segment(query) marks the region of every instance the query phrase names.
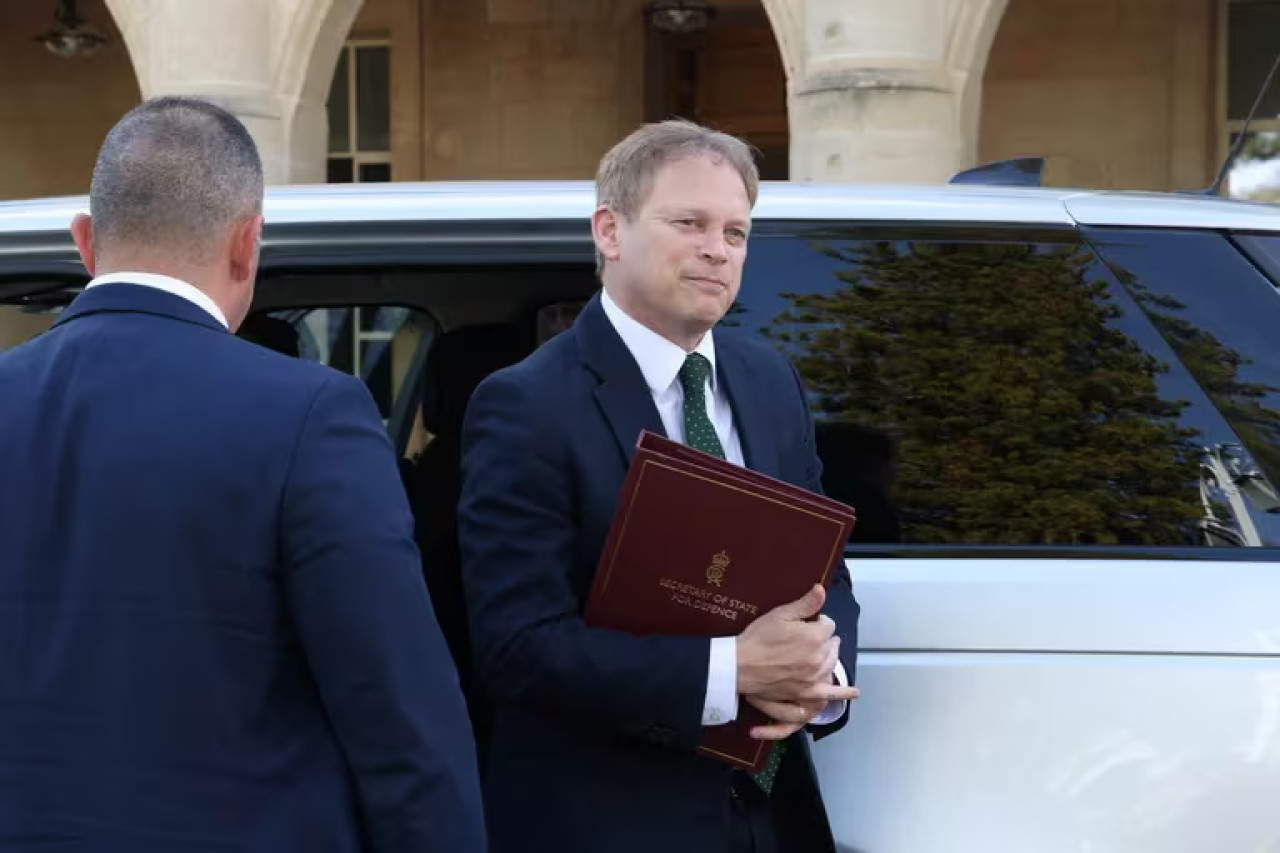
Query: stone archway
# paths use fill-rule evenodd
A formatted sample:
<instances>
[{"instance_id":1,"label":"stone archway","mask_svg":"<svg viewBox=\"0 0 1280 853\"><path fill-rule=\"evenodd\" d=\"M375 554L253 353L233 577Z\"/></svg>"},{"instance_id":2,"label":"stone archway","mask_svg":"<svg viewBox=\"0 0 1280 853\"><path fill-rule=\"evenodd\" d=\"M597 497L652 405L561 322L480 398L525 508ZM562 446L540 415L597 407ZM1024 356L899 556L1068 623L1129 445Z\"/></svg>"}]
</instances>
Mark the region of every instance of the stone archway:
<instances>
[{"instance_id":1,"label":"stone archway","mask_svg":"<svg viewBox=\"0 0 1280 853\"><path fill-rule=\"evenodd\" d=\"M253 135L262 155L268 184L324 181L325 98L339 51L363 0L203 0L199 3L157 3L152 0L105 0L127 44L144 98L168 94L186 94L214 98L236 113Z\"/></svg>"},{"instance_id":2,"label":"stone archway","mask_svg":"<svg viewBox=\"0 0 1280 853\"><path fill-rule=\"evenodd\" d=\"M983 75L986 60L1008 0L766 0L761 0L772 24L787 73L791 178L797 180L934 183L945 181L975 162Z\"/></svg>"},{"instance_id":3,"label":"stone archway","mask_svg":"<svg viewBox=\"0 0 1280 853\"><path fill-rule=\"evenodd\" d=\"M781 180L789 177L789 146L786 73L772 27L759 0L715 0L716 13L711 25L690 33L670 33L650 26L645 29L646 50L645 119L654 121L676 116L685 118L741 138L756 149L762 180Z\"/></svg>"}]
</instances>

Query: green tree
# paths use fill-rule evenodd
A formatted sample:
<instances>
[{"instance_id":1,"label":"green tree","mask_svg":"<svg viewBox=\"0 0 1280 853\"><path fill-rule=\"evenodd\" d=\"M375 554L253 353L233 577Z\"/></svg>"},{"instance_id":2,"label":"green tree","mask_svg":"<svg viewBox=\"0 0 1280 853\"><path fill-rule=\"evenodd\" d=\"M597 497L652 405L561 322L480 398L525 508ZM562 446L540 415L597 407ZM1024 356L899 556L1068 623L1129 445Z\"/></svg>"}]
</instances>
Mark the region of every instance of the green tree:
<instances>
[{"instance_id":1,"label":"green tree","mask_svg":"<svg viewBox=\"0 0 1280 853\"><path fill-rule=\"evenodd\" d=\"M1265 131L1251 131L1241 147L1239 157L1239 161L1262 160L1271 159L1280 153L1280 133Z\"/></svg>"},{"instance_id":2,"label":"green tree","mask_svg":"<svg viewBox=\"0 0 1280 853\"><path fill-rule=\"evenodd\" d=\"M928 543L1051 544L1186 544L1201 514L1195 433L1176 424L1184 403L1161 400L1155 381L1164 368L1108 323L1120 314L1103 279L1090 275L1090 256L1069 246L873 242L821 249L841 264L839 288L829 294L784 294L792 305L765 332L787 352L817 398L816 408L821 415L883 429L898 440L901 463L896 491L906 541Z\"/></svg>"}]
</instances>

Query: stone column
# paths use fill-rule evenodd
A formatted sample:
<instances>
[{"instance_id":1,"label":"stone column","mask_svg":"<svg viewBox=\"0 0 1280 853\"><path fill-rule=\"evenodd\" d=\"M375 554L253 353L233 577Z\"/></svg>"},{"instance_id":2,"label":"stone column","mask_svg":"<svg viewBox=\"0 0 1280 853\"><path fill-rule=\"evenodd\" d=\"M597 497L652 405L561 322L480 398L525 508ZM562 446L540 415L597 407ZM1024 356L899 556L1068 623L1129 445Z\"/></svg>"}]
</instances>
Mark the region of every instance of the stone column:
<instances>
[{"instance_id":1,"label":"stone column","mask_svg":"<svg viewBox=\"0 0 1280 853\"><path fill-rule=\"evenodd\" d=\"M773 26L787 72L792 179L802 181L938 183L975 164L982 79L988 53L1008 0L762 0Z\"/></svg>"},{"instance_id":2,"label":"stone column","mask_svg":"<svg viewBox=\"0 0 1280 853\"><path fill-rule=\"evenodd\" d=\"M175 94L210 97L232 110L247 126L260 149L268 184L324 182L327 144L325 102L338 54L363 0L105 0L128 47L143 98Z\"/></svg>"}]
</instances>

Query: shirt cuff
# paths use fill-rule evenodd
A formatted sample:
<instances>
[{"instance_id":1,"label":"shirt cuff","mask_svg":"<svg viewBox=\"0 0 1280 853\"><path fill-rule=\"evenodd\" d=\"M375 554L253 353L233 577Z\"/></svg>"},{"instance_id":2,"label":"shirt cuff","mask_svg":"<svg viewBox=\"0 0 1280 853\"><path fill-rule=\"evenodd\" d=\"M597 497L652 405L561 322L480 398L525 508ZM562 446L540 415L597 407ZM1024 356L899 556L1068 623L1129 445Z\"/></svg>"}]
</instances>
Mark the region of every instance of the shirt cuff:
<instances>
[{"instance_id":1,"label":"shirt cuff","mask_svg":"<svg viewBox=\"0 0 1280 853\"><path fill-rule=\"evenodd\" d=\"M827 725L838 721L845 712L848 704L847 700L836 700L828 703L826 707L810 721L809 725ZM839 686L847 686L847 674L841 662L837 661L834 668L834 674Z\"/></svg>"},{"instance_id":2,"label":"shirt cuff","mask_svg":"<svg viewBox=\"0 0 1280 853\"><path fill-rule=\"evenodd\" d=\"M705 726L723 725L736 719L738 708L737 681L736 637L720 637L711 639L708 680L701 723Z\"/></svg>"}]
</instances>

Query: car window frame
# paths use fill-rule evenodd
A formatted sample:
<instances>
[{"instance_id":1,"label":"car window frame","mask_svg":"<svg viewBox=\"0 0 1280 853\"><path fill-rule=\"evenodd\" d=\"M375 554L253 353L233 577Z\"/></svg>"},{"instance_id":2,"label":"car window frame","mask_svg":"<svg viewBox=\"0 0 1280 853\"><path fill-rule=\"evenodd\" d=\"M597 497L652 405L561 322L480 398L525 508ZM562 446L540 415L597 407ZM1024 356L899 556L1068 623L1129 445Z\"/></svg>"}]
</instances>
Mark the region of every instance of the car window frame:
<instances>
[{"instance_id":1,"label":"car window frame","mask_svg":"<svg viewBox=\"0 0 1280 853\"><path fill-rule=\"evenodd\" d=\"M842 240L949 241L1009 241L1077 245L1088 250L1102 271L1118 286L1111 267L1079 226L1044 223L891 221L773 220L753 225L752 239L801 238L839 233ZM1205 546L985 544L941 545L917 543L850 543L845 550L846 558L979 559L1080 559L1101 560L1126 559L1254 562L1280 560L1280 545L1248 547L1215 547Z\"/></svg>"}]
</instances>

